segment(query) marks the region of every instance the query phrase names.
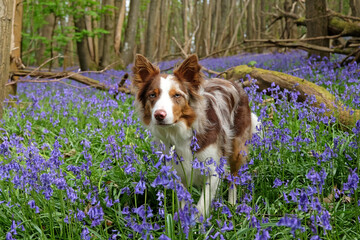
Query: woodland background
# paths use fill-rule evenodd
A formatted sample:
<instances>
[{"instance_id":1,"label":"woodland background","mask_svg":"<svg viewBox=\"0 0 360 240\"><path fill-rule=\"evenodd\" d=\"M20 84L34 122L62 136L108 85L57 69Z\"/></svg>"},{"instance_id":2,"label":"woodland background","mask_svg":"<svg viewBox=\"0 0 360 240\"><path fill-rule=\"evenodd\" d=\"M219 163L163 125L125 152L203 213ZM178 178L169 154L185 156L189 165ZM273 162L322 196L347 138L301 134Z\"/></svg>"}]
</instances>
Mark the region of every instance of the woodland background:
<instances>
[{"instance_id":1,"label":"woodland background","mask_svg":"<svg viewBox=\"0 0 360 240\"><path fill-rule=\"evenodd\" d=\"M135 53L143 54L152 61L158 62L182 57L190 53L197 53L200 58L226 56L246 51L250 52L281 51L291 48L306 49L309 53L329 57L329 53L338 53L353 56L355 60L360 57L358 37L360 37L360 0L319 0L315 1L295 0L274 0L270 1L260 0L142 0L70 0L66 1L56 0L0 0L1 31L0 55L1 65L1 88L8 90L2 91L0 101L10 94L16 96L16 82L19 76L26 76L25 72L20 73L17 71L36 66L38 70L44 69L62 71L76 70L78 65L81 71L111 69L122 69L131 64Z\"/></svg>"}]
</instances>

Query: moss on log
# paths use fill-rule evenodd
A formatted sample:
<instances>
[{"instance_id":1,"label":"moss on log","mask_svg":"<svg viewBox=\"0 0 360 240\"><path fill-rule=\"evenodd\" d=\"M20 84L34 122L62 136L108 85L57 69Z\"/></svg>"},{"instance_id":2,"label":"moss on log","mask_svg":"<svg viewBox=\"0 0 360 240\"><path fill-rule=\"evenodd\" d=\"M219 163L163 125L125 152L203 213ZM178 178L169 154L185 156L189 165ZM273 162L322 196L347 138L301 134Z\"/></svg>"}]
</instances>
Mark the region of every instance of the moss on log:
<instances>
[{"instance_id":1,"label":"moss on log","mask_svg":"<svg viewBox=\"0 0 360 240\"><path fill-rule=\"evenodd\" d=\"M360 119L360 110L356 110L348 108L340 101L336 100L335 96L324 88L306 80L283 73L257 68L250 67L246 65L242 65L228 69L224 74L225 79L233 80L244 79L248 75L252 78L257 80L256 84L259 86L259 90L261 91L270 87L273 82L282 89L294 90L299 92L300 94L298 101L305 101L306 97L312 95L316 97L316 102L312 105L319 108L322 103L331 111L326 114L335 116L341 124L347 127L351 127L355 125L356 121Z\"/></svg>"}]
</instances>

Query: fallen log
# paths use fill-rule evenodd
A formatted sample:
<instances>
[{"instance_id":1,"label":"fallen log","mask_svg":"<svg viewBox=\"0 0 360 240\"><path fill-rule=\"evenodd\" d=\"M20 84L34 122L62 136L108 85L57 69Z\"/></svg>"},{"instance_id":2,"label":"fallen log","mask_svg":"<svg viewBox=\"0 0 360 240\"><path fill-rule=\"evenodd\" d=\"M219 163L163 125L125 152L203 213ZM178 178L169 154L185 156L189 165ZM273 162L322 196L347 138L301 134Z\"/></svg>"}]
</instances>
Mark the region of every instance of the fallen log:
<instances>
[{"instance_id":1,"label":"fallen log","mask_svg":"<svg viewBox=\"0 0 360 240\"><path fill-rule=\"evenodd\" d=\"M268 44L272 44L275 47L282 47L300 49L307 51L310 50L315 50L323 52L335 53L340 54L346 55L351 54L354 50L354 48L330 48L302 42L305 40L310 40L308 39L253 39L251 40L246 40L242 41L245 43L254 42L259 42ZM322 38L332 38L331 36L327 36L325 37L319 37Z\"/></svg>"},{"instance_id":2,"label":"fallen log","mask_svg":"<svg viewBox=\"0 0 360 240\"><path fill-rule=\"evenodd\" d=\"M234 80L245 79L246 75L248 75L252 78L257 80L256 83L259 87L259 92L270 87L273 82L282 89L294 90L299 92L300 94L298 101L305 101L306 97L311 95L315 96L317 101L312 104L315 107L319 107L323 103L330 112L325 113L328 115L334 114L332 115L337 118L340 123L346 127L351 127L355 125L356 121L360 119L360 110L355 110L347 107L340 101L336 100L335 96L324 88L306 80L283 73L279 72L256 68L245 65L241 65L228 69L221 75L229 80ZM247 86L251 83L247 81L243 84Z\"/></svg>"},{"instance_id":3,"label":"fallen log","mask_svg":"<svg viewBox=\"0 0 360 240\"><path fill-rule=\"evenodd\" d=\"M100 82L96 80L82 75L78 73L70 72L45 72L41 71L23 70L19 70L17 71L11 72L12 77L13 76L25 77L27 76L40 79L56 79L56 81L45 81L29 80L25 80L19 79L16 81L11 82L6 85L17 84L15 83L24 82L38 83L43 82L52 82L61 81L65 79L70 79L75 81L86 85L90 87L105 91L110 90L110 86ZM122 79L118 87L118 91L129 94L131 93L130 89L123 87L123 85L128 75L126 73L125 79Z\"/></svg>"}]
</instances>

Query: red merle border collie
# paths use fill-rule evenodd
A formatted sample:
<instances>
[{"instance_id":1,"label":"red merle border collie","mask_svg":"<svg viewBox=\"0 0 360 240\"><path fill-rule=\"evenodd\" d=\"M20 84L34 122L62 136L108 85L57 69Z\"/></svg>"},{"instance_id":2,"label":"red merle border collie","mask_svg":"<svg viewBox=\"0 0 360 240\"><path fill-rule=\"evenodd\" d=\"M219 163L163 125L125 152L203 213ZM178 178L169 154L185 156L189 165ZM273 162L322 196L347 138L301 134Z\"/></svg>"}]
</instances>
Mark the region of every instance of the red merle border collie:
<instances>
[{"instance_id":1,"label":"red merle border collie","mask_svg":"<svg viewBox=\"0 0 360 240\"><path fill-rule=\"evenodd\" d=\"M246 141L251 139L252 135L256 130L258 122L256 115L251 113L247 96L244 90L237 84L229 81L216 78L205 80L201 72L201 67L198 62L198 57L194 55L189 56L179 67L174 70L173 75L167 74L161 74L159 68L153 65L143 55L136 55L133 71L134 75L132 82L136 95L135 105L139 112L142 121L156 138L164 143L168 148L175 146L177 155L182 156L183 160L181 164L171 163L181 179L184 186L189 182L192 174L193 185L203 185L204 177L199 170L192 170L192 163L193 157L190 144L195 131L199 148L194 155L201 162L213 158L218 165L221 156L226 156L232 174L236 176L241 165L245 164L247 150ZM202 191L197 207L200 215L206 216L219 184L219 178L215 170L216 168L213 164L210 168L211 173L206 178L206 183ZM231 187L229 191L229 203L236 204L236 187Z\"/></svg>"}]
</instances>

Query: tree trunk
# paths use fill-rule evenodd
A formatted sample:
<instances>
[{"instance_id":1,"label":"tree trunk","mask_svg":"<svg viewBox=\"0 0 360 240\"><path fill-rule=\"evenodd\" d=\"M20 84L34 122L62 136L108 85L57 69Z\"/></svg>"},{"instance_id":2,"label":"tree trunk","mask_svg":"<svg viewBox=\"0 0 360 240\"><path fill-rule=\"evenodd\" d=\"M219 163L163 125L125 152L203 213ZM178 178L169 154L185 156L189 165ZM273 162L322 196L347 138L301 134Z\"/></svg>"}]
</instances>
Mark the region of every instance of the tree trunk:
<instances>
[{"instance_id":1,"label":"tree trunk","mask_svg":"<svg viewBox=\"0 0 360 240\"><path fill-rule=\"evenodd\" d=\"M351 11L351 16L358 17L360 17L360 0L350 0L349 5L350 3Z\"/></svg>"},{"instance_id":2,"label":"tree trunk","mask_svg":"<svg viewBox=\"0 0 360 240\"><path fill-rule=\"evenodd\" d=\"M74 61L74 42L75 41L71 40L69 41L68 41L64 48L64 53L63 51L64 56L63 65L63 71L66 71L68 67L72 67L76 64ZM69 15L69 17L67 20L64 18L62 18L62 21L61 21L63 29L70 29L74 27L73 22L74 22L73 19L72 15ZM70 37L68 34L67 37Z\"/></svg>"},{"instance_id":3,"label":"tree trunk","mask_svg":"<svg viewBox=\"0 0 360 240\"><path fill-rule=\"evenodd\" d=\"M183 47L188 41L189 36L188 33L188 20L187 22L188 16L188 0L182 0L182 14L183 36ZM184 49L185 52L188 53L189 49Z\"/></svg>"},{"instance_id":4,"label":"tree trunk","mask_svg":"<svg viewBox=\"0 0 360 240\"><path fill-rule=\"evenodd\" d=\"M161 0L161 8L160 13L161 13L159 17L160 17L160 28L159 32L160 36L158 46L157 58L160 62L163 57L167 48L168 30L169 9L169 1L167 0Z\"/></svg>"},{"instance_id":5,"label":"tree trunk","mask_svg":"<svg viewBox=\"0 0 360 240\"><path fill-rule=\"evenodd\" d=\"M322 36L328 36L328 19L326 9L326 0L317 0L315 1L305 1L306 7L306 12L305 10L306 15L307 37L308 38ZM323 39L321 40L315 40L308 43L325 47L329 47L329 39ZM319 55L322 57L330 57L329 53L327 53L316 51L310 51L308 55Z\"/></svg>"},{"instance_id":6,"label":"tree trunk","mask_svg":"<svg viewBox=\"0 0 360 240\"><path fill-rule=\"evenodd\" d=\"M250 1L247 5L247 18L246 23L247 21L246 30L246 39L254 39L256 38L255 34L254 21L255 23L254 8L254 1L252 0L247 0Z\"/></svg>"},{"instance_id":7,"label":"tree trunk","mask_svg":"<svg viewBox=\"0 0 360 240\"><path fill-rule=\"evenodd\" d=\"M4 105L5 95L5 85L8 81L9 77L10 59L12 27L12 22L14 10L14 0L0 0L0 36L1 34L0 43L0 119L2 118Z\"/></svg>"},{"instance_id":8,"label":"tree trunk","mask_svg":"<svg viewBox=\"0 0 360 240\"><path fill-rule=\"evenodd\" d=\"M209 53L210 41L210 32L209 28L211 27L211 15L212 7L211 5L212 1L207 2L209 1L204 0L202 4L202 18L201 29L200 27L201 34L199 37L199 45L200 51L198 52L200 56L205 56Z\"/></svg>"},{"instance_id":9,"label":"tree trunk","mask_svg":"<svg viewBox=\"0 0 360 240\"><path fill-rule=\"evenodd\" d=\"M23 5L22 0L17 0L15 1L14 2L14 8L15 12L13 14L13 22L12 29L11 42L10 65L10 71L15 71L23 67L22 61L21 58L21 37L22 25L23 9ZM17 93L17 84L13 84L13 85L6 87L5 97L7 98L10 95L16 95ZM12 77L11 81L16 81L18 77Z\"/></svg>"},{"instance_id":10,"label":"tree trunk","mask_svg":"<svg viewBox=\"0 0 360 240\"><path fill-rule=\"evenodd\" d=\"M83 71L94 70L96 69L96 65L91 59L88 46L87 36L82 33L86 28L85 21L85 17L83 16L73 16L74 20L75 32L81 34L82 34L82 36L76 43L77 49L77 53L79 61L80 69Z\"/></svg>"},{"instance_id":11,"label":"tree trunk","mask_svg":"<svg viewBox=\"0 0 360 240\"><path fill-rule=\"evenodd\" d=\"M130 9L128 17L128 21L125 35L124 46L121 53L124 64L126 66L131 63L132 63L134 55L134 51L136 46L135 42L136 38L137 25L137 21L139 10L140 4L140 0L131 0L130 3Z\"/></svg>"},{"instance_id":12,"label":"tree trunk","mask_svg":"<svg viewBox=\"0 0 360 240\"><path fill-rule=\"evenodd\" d=\"M347 109L342 102L336 100L335 96L324 88L306 80L283 73L279 72L273 71L250 67L246 65L240 65L227 70L224 75L225 79L234 80L245 79L247 75L256 80L256 84L260 87L256 90L261 91L270 87L273 82L282 89L294 90L300 93L297 101L304 101L307 97L312 95L316 97L316 101L311 105L320 109L322 104L325 104L326 109L330 109L324 114L331 115L337 118L339 122L347 127L352 127L360 117L360 110ZM244 85L247 86L250 82L245 82ZM352 110L355 112L351 115Z\"/></svg>"},{"instance_id":13,"label":"tree trunk","mask_svg":"<svg viewBox=\"0 0 360 240\"><path fill-rule=\"evenodd\" d=\"M116 55L114 44L115 34L114 36L115 30L115 13L114 8L112 8L115 4L114 0L105 0L103 5L111 6L111 8L107 9L107 10L104 17L105 19L105 30L109 32L108 33L103 35L103 54L101 58L100 64L100 68L102 69L112 64L112 68L116 69L120 69L121 65Z\"/></svg>"},{"instance_id":14,"label":"tree trunk","mask_svg":"<svg viewBox=\"0 0 360 240\"><path fill-rule=\"evenodd\" d=\"M146 35L145 54L146 57L151 61L153 61L155 56L154 57L155 50L156 28L155 28L158 16L158 8L160 1L158 0L154 0L150 1L149 11L147 24Z\"/></svg>"},{"instance_id":15,"label":"tree trunk","mask_svg":"<svg viewBox=\"0 0 360 240\"><path fill-rule=\"evenodd\" d=\"M119 55L120 53L121 40L122 34L122 30L125 17L126 2L127 1L123 0L121 1L121 5L118 7L120 8L118 12L118 19L115 34L114 46L116 55Z\"/></svg>"},{"instance_id":16,"label":"tree trunk","mask_svg":"<svg viewBox=\"0 0 360 240\"><path fill-rule=\"evenodd\" d=\"M50 43L51 44L55 21L55 15L52 11L45 16L45 21L39 31L40 36L44 38L46 40L39 40L38 44L38 48L35 53L35 56L37 65L41 65L42 64L48 59L50 55L46 54L46 50L51 48L50 47ZM45 5L44 8L46 8Z\"/></svg>"}]
</instances>

